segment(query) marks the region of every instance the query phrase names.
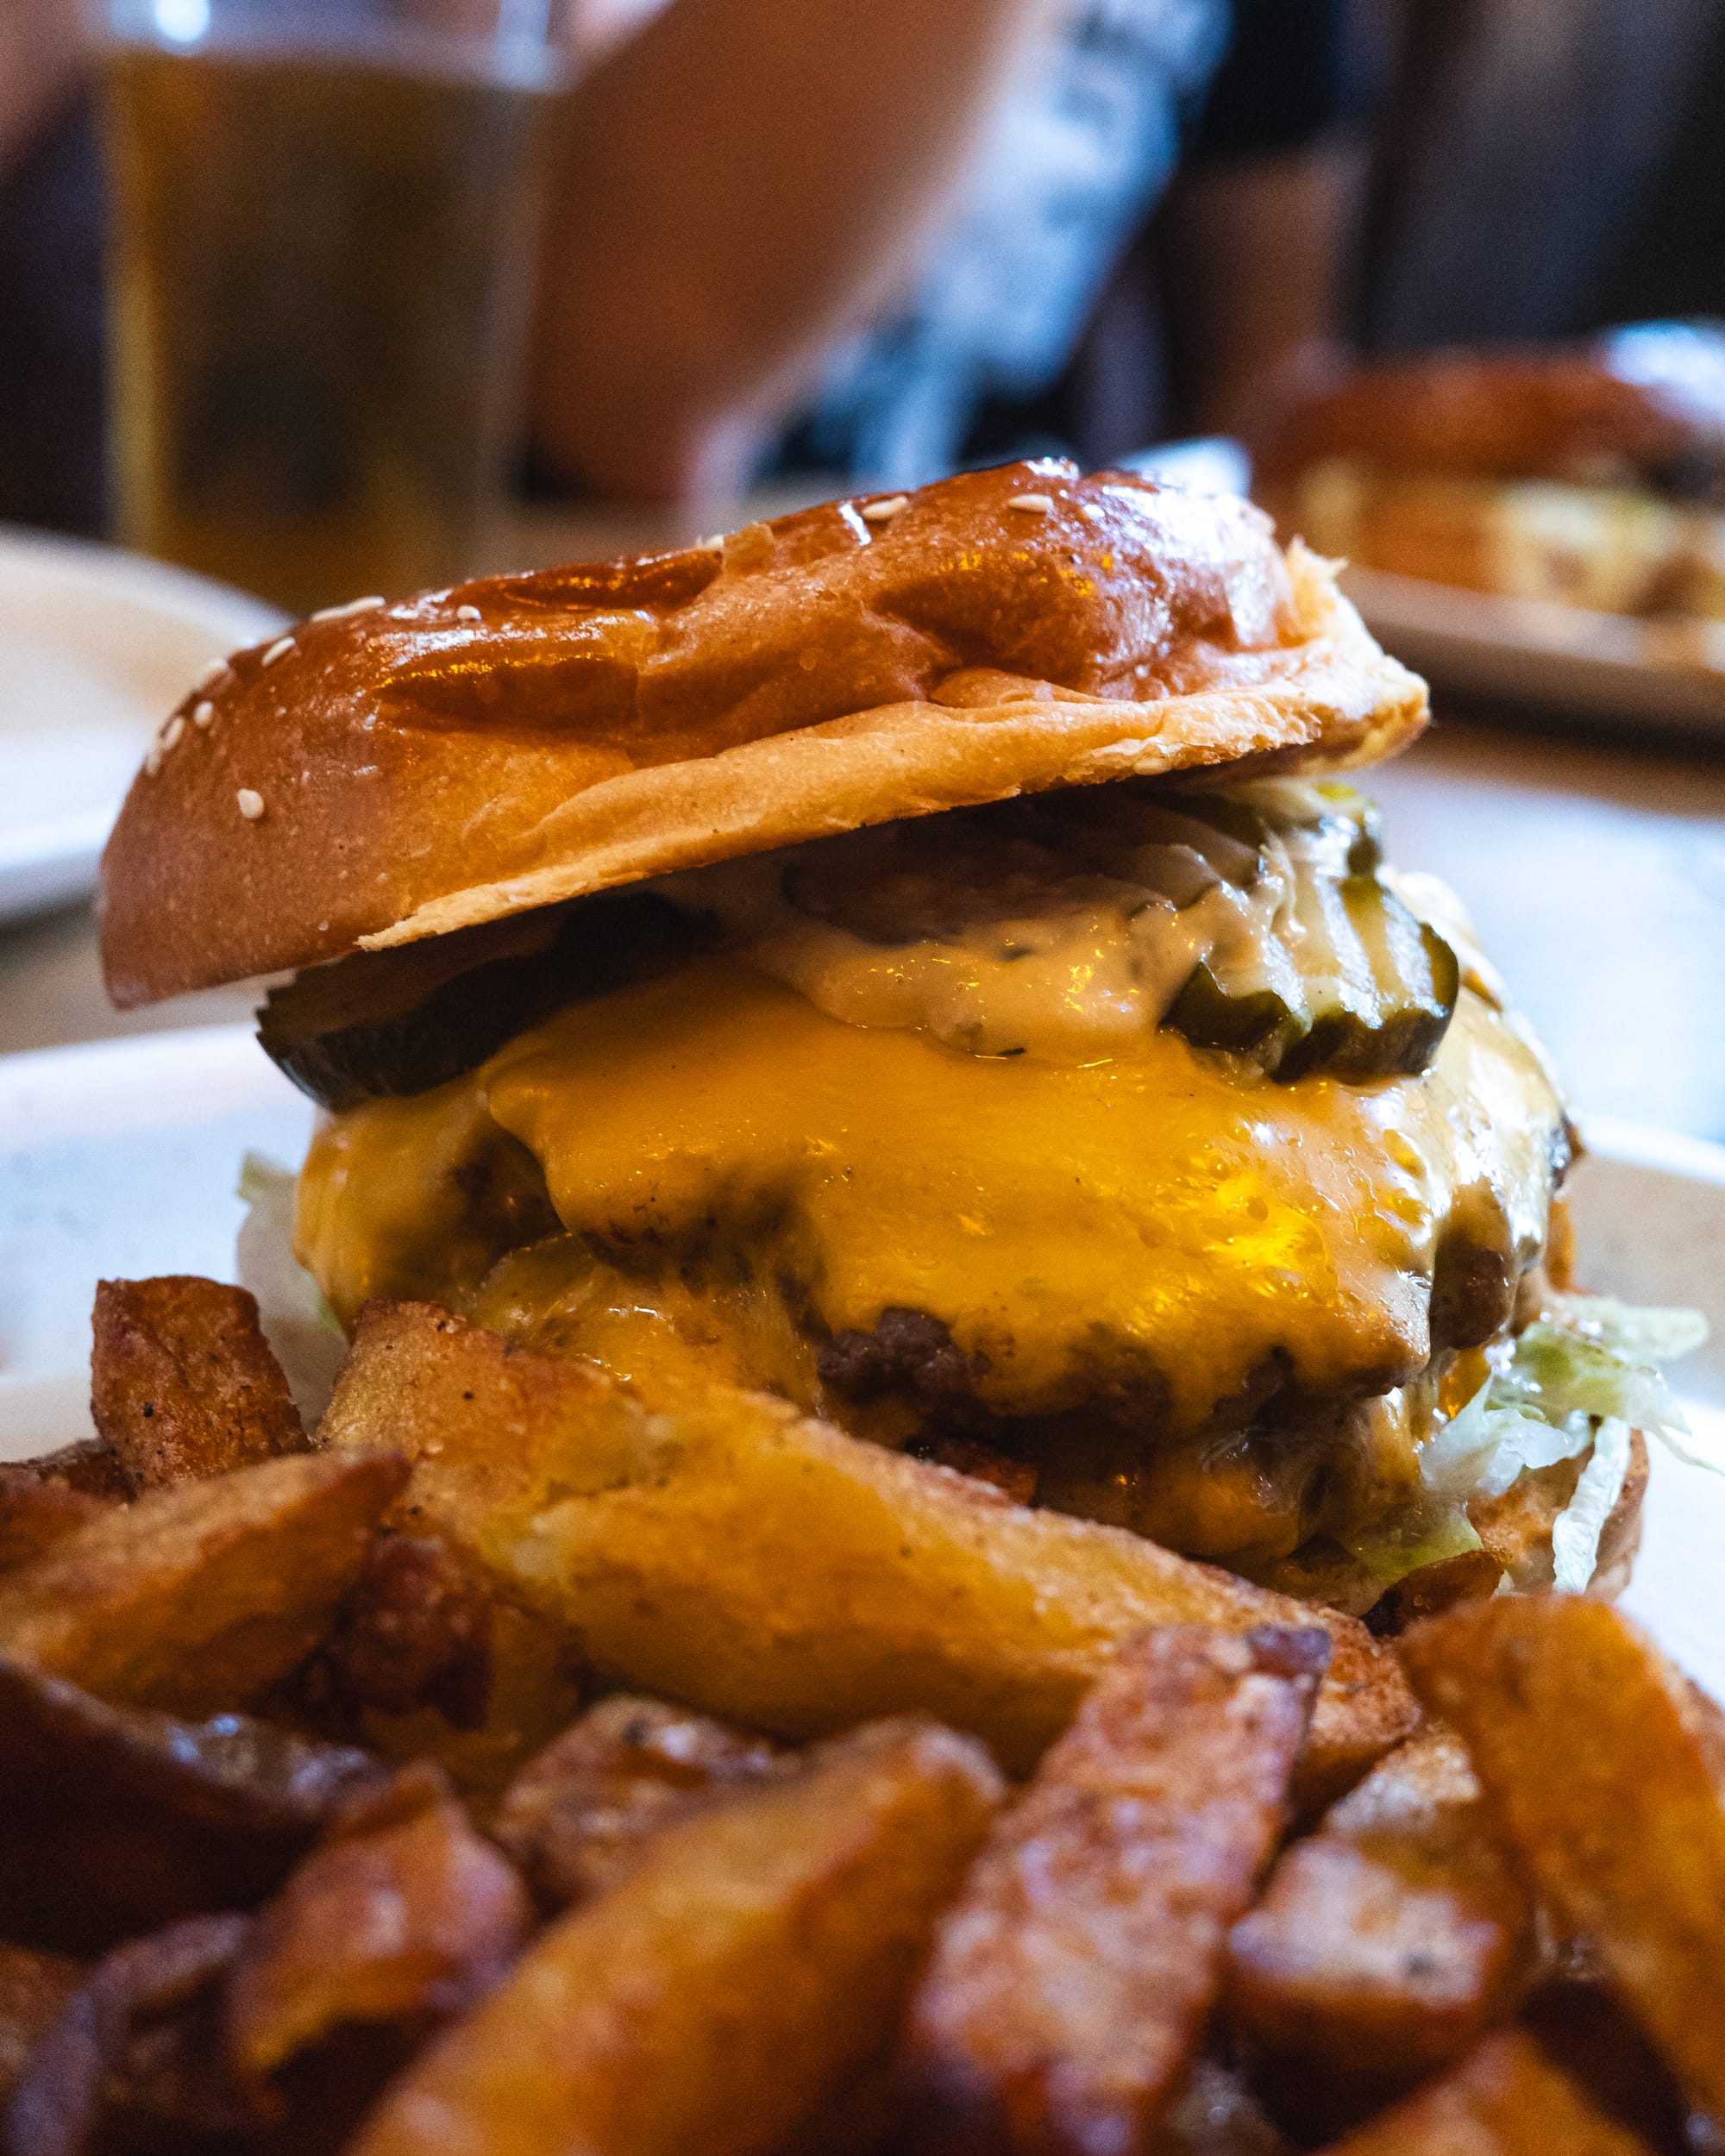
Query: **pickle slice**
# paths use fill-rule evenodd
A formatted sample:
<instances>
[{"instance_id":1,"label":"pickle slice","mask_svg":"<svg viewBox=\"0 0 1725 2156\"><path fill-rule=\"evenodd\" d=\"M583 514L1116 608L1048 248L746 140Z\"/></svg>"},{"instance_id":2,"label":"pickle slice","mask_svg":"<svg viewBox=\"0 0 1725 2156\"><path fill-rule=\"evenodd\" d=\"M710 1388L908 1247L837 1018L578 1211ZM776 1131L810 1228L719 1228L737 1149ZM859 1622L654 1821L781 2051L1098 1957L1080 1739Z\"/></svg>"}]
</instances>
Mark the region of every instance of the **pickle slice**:
<instances>
[{"instance_id":1,"label":"pickle slice","mask_svg":"<svg viewBox=\"0 0 1725 2156\"><path fill-rule=\"evenodd\" d=\"M1114 799L1107 798L1114 789L1097 788L1078 799L1063 801L1057 796L1038 805L1032 816L1063 829L1066 845L1076 845L1105 872L1155 884L1157 861L1170 849L1188 850L1207 862L1216 875L1247 890L1258 881L1269 827L1253 812L1224 797L1175 792L1147 793L1123 781Z\"/></svg>"},{"instance_id":2,"label":"pickle slice","mask_svg":"<svg viewBox=\"0 0 1725 2156\"><path fill-rule=\"evenodd\" d=\"M321 1106L336 1111L374 1095L403 1096L423 1093L474 1068L518 1032L572 1001L593 998L712 946L715 927L649 892L633 891L583 899L386 951L359 954L298 975L291 983L271 991L258 1014L260 1044L294 1084Z\"/></svg>"},{"instance_id":3,"label":"pickle slice","mask_svg":"<svg viewBox=\"0 0 1725 2156\"><path fill-rule=\"evenodd\" d=\"M1236 832L1255 827L1274 840L1291 874L1287 940L1279 932L1245 962L1209 957L1194 969L1164 1021L1197 1045L1249 1055L1283 1083L1319 1075L1358 1082L1427 1069L1451 1020L1459 992L1459 965L1450 946L1377 878L1382 851L1376 807L1351 787L1267 782L1247 790L1250 797L1182 795L1182 808L1227 819Z\"/></svg>"},{"instance_id":4,"label":"pickle slice","mask_svg":"<svg viewBox=\"0 0 1725 2156\"><path fill-rule=\"evenodd\" d=\"M1309 984L1313 1016L1310 1031L1290 1045L1274 1074L1283 1083L1316 1074L1357 1082L1396 1075L1412 1075L1427 1068L1451 1021L1459 991L1459 965L1446 943L1417 919L1396 895L1369 875L1316 886L1336 967Z\"/></svg>"},{"instance_id":5,"label":"pickle slice","mask_svg":"<svg viewBox=\"0 0 1725 2156\"><path fill-rule=\"evenodd\" d=\"M1163 1021L1195 1045L1258 1056L1267 1066L1279 1066L1289 1044L1306 1031L1310 1021L1304 1012L1295 1011L1283 994L1265 987L1241 993L1224 985L1208 962L1200 962Z\"/></svg>"},{"instance_id":6,"label":"pickle slice","mask_svg":"<svg viewBox=\"0 0 1725 2156\"><path fill-rule=\"evenodd\" d=\"M1350 918L1370 958L1381 1000L1371 1075L1416 1073L1429 1066L1453 1015L1460 989L1460 966L1455 951L1433 927L1419 920L1401 898L1373 876L1355 876L1341 887Z\"/></svg>"},{"instance_id":7,"label":"pickle slice","mask_svg":"<svg viewBox=\"0 0 1725 2156\"><path fill-rule=\"evenodd\" d=\"M1255 881L1272 827L1266 818L1248 802L1222 794L1182 792L1168 795L1157 820L1182 824L1197 824L1215 834L1224 843L1219 848L1187 830L1181 835L1204 853L1227 879L1246 888ZM1242 854L1249 858L1250 868L1239 857Z\"/></svg>"}]
</instances>

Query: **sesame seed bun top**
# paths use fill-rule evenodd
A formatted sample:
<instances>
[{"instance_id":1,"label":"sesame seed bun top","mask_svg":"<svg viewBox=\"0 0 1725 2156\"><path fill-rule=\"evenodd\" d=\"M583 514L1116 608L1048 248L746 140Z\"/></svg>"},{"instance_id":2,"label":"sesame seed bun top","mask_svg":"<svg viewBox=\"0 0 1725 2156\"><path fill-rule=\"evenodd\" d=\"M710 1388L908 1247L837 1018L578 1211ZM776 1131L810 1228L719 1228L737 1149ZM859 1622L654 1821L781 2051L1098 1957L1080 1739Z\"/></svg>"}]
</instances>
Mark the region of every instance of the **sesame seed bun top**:
<instances>
[{"instance_id":1,"label":"sesame seed bun top","mask_svg":"<svg viewBox=\"0 0 1725 2156\"><path fill-rule=\"evenodd\" d=\"M170 717L130 791L102 862L103 956L110 995L122 1006L453 930L574 896L869 824L1051 787L1251 760L1255 768L1343 768L1390 753L1425 723L1424 685L1378 650L1315 556L1277 548L1267 519L1245 505L1044 461L943 480L906 497L844 499L733 534L720 547L483 580L402 601L331 609L196 686Z\"/></svg>"}]
</instances>

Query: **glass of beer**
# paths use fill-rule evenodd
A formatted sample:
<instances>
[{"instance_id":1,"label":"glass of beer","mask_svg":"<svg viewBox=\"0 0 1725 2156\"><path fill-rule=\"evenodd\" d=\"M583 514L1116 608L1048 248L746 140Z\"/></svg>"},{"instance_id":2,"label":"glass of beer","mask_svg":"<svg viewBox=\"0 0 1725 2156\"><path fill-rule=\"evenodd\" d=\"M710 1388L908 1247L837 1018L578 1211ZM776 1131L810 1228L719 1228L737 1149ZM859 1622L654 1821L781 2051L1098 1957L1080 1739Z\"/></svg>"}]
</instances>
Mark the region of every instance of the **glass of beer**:
<instances>
[{"instance_id":1,"label":"glass of beer","mask_svg":"<svg viewBox=\"0 0 1725 2156\"><path fill-rule=\"evenodd\" d=\"M108 0L104 88L111 205L110 458L118 536L126 544L250 589L294 611L454 580L470 567L480 521L495 498L515 422L546 118L563 75L552 0Z\"/></svg>"}]
</instances>

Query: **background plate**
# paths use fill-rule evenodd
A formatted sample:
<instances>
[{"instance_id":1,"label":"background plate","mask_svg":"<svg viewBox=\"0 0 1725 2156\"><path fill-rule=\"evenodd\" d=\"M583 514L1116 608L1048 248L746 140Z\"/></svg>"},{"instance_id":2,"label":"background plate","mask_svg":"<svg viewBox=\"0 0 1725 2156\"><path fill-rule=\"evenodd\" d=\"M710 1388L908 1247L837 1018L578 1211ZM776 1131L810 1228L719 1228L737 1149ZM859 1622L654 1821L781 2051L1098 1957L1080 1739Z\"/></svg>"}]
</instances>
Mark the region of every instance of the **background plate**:
<instances>
[{"instance_id":1,"label":"background plate","mask_svg":"<svg viewBox=\"0 0 1725 2156\"><path fill-rule=\"evenodd\" d=\"M308 1139L313 1110L258 1050L250 1027L223 1025L0 1058L0 1457L22 1457L88 1433L89 1311L97 1279L185 1270L232 1279L235 1236L243 1211L235 1192L240 1160L248 1148L295 1165ZM1573 1194L1584 1276L1590 1286L1637 1300L1698 1305L1713 1321L1712 1340L1672 1373L1694 1426L1725 1457L1725 1148L1601 1119L1583 1119L1590 1155L1575 1173ZM1686 1467L1656 1449L1640 1564L1628 1601L1696 1677L1725 1697L1725 1478Z\"/></svg>"},{"instance_id":2,"label":"background plate","mask_svg":"<svg viewBox=\"0 0 1725 2156\"><path fill-rule=\"evenodd\" d=\"M271 636L285 617L265 603L187 573L114 549L0 527L0 922L72 899L92 888L101 847L154 729L211 660Z\"/></svg>"},{"instance_id":3,"label":"background plate","mask_svg":"<svg viewBox=\"0 0 1725 2156\"><path fill-rule=\"evenodd\" d=\"M1340 583L1384 648L1440 688L1561 709L1572 718L1725 742L1725 623L1648 619L1595 612L1556 603L1510 599L1378 571L1349 567Z\"/></svg>"}]
</instances>

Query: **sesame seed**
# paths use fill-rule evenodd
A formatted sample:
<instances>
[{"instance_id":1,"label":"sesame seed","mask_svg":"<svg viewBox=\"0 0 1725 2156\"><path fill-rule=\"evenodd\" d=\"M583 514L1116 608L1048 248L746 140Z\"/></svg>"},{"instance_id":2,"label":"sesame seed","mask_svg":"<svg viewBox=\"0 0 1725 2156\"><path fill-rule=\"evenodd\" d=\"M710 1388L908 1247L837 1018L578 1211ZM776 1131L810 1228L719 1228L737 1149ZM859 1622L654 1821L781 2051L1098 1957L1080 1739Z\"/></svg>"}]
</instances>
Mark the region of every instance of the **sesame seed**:
<instances>
[{"instance_id":1,"label":"sesame seed","mask_svg":"<svg viewBox=\"0 0 1725 2156\"><path fill-rule=\"evenodd\" d=\"M696 542L696 550L723 552L725 536L722 534L715 534L710 536L699 539Z\"/></svg>"},{"instance_id":2,"label":"sesame seed","mask_svg":"<svg viewBox=\"0 0 1725 2156\"><path fill-rule=\"evenodd\" d=\"M296 649L295 640L292 635L284 636L273 644L262 654L260 664L265 668L271 667Z\"/></svg>"},{"instance_id":3,"label":"sesame seed","mask_svg":"<svg viewBox=\"0 0 1725 2156\"><path fill-rule=\"evenodd\" d=\"M214 704L208 700L202 700L194 706L191 715L194 724L201 730L208 729L215 720L216 713Z\"/></svg>"},{"instance_id":4,"label":"sesame seed","mask_svg":"<svg viewBox=\"0 0 1725 2156\"><path fill-rule=\"evenodd\" d=\"M885 523L896 517L908 504L909 496L901 493L869 503L862 506L860 512L865 521L871 523Z\"/></svg>"},{"instance_id":5,"label":"sesame seed","mask_svg":"<svg viewBox=\"0 0 1725 2156\"><path fill-rule=\"evenodd\" d=\"M341 605L334 605L315 611L308 617L315 623L344 618L381 609L387 602L381 595L367 595Z\"/></svg>"},{"instance_id":6,"label":"sesame seed","mask_svg":"<svg viewBox=\"0 0 1725 2156\"><path fill-rule=\"evenodd\" d=\"M230 671L229 662L224 659L217 659L210 664L195 686L198 690L209 690L225 681Z\"/></svg>"},{"instance_id":7,"label":"sesame seed","mask_svg":"<svg viewBox=\"0 0 1725 2156\"><path fill-rule=\"evenodd\" d=\"M167 723L161 737L161 747L166 751L172 751L185 734L185 722L182 716L176 715Z\"/></svg>"},{"instance_id":8,"label":"sesame seed","mask_svg":"<svg viewBox=\"0 0 1725 2156\"><path fill-rule=\"evenodd\" d=\"M1044 493L1028 493L1011 498L1007 505L1013 510L1041 514L1051 513L1056 505L1052 498Z\"/></svg>"},{"instance_id":9,"label":"sesame seed","mask_svg":"<svg viewBox=\"0 0 1725 2156\"><path fill-rule=\"evenodd\" d=\"M242 787L235 794L236 805L242 817L249 821L258 820L264 815L265 807L263 798L256 790Z\"/></svg>"},{"instance_id":10,"label":"sesame seed","mask_svg":"<svg viewBox=\"0 0 1725 2156\"><path fill-rule=\"evenodd\" d=\"M1102 520L1103 512L1098 505L1088 503L1080 505L1080 514L1090 522L1098 523Z\"/></svg>"},{"instance_id":11,"label":"sesame seed","mask_svg":"<svg viewBox=\"0 0 1725 2156\"><path fill-rule=\"evenodd\" d=\"M482 618L480 608L470 604L463 604L456 608L456 616L458 619L469 622L477 622Z\"/></svg>"},{"instance_id":12,"label":"sesame seed","mask_svg":"<svg viewBox=\"0 0 1725 2156\"><path fill-rule=\"evenodd\" d=\"M153 743L144 759L144 770L148 776L153 778L158 774L161 768L162 754L160 747Z\"/></svg>"}]
</instances>

